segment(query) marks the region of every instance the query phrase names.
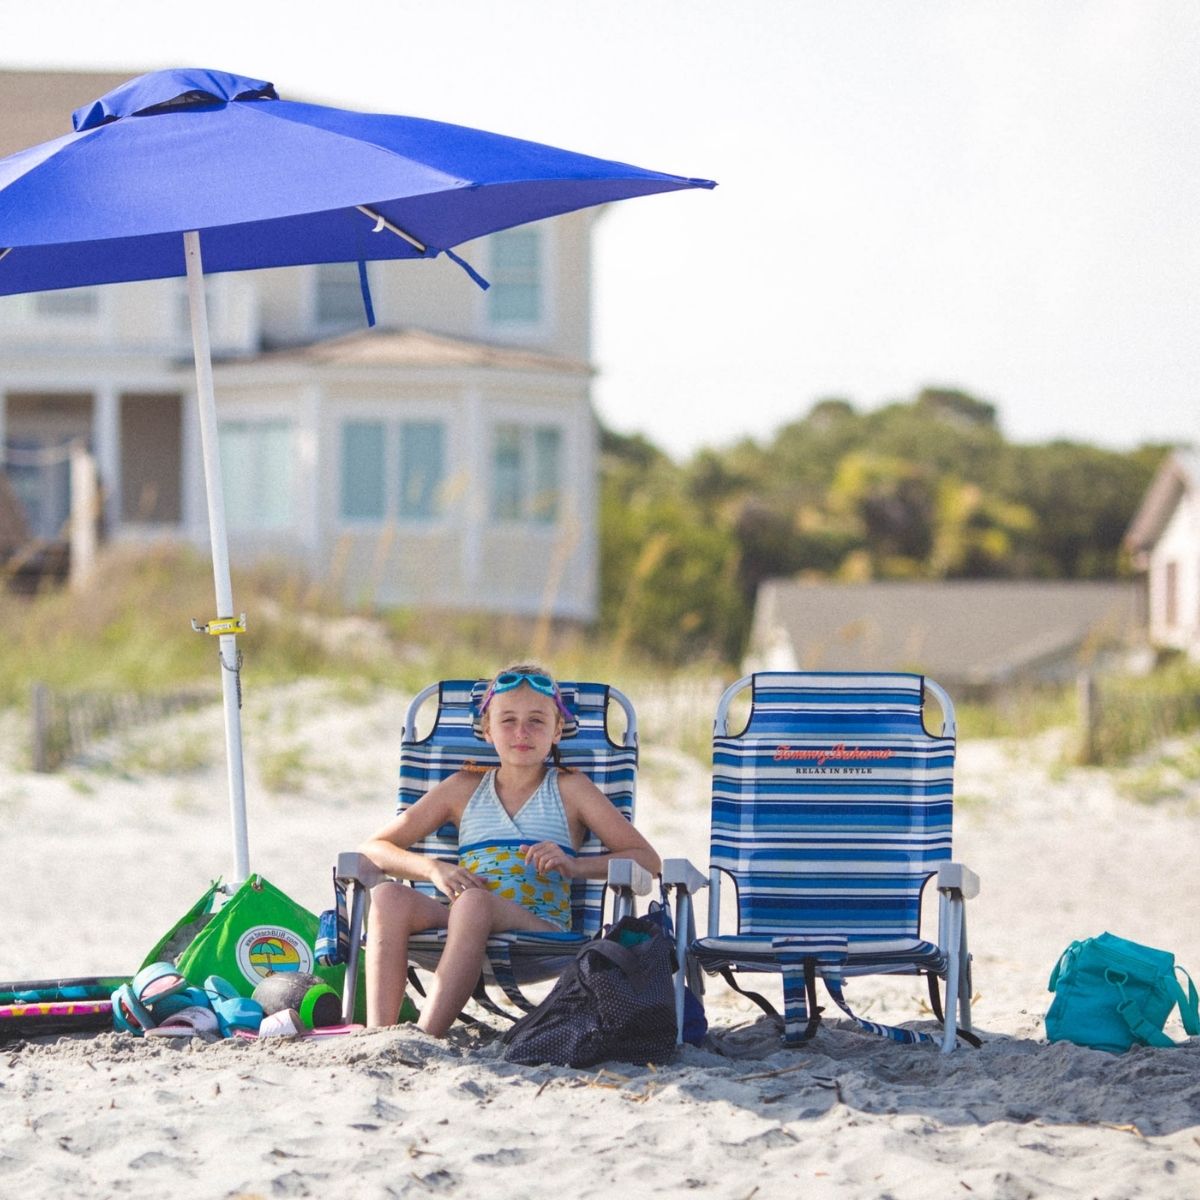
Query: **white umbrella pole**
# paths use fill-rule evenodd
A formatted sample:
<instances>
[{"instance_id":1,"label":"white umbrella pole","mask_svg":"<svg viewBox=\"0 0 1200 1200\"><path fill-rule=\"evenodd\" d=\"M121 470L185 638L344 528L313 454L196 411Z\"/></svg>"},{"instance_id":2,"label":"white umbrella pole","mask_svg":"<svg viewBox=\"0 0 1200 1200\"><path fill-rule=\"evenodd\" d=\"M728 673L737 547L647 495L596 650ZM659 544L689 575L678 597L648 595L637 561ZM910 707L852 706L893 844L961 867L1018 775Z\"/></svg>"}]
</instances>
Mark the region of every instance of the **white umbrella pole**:
<instances>
[{"instance_id":1,"label":"white umbrella pole","mask_svg":"<svg viewBox=\"0 0 1200 1200\"><path fill-rule=\"evenodd\" d=\"M230 571L209 334L199 232L183 233L206 491L218 621L222 627L232 627L235 619ZM223 697L228 779L234 850L234 886L241 883L249 876L248 841L240 715L239 665L236 633L223 631L218 637Z\"/></svg>"}]
</instances>

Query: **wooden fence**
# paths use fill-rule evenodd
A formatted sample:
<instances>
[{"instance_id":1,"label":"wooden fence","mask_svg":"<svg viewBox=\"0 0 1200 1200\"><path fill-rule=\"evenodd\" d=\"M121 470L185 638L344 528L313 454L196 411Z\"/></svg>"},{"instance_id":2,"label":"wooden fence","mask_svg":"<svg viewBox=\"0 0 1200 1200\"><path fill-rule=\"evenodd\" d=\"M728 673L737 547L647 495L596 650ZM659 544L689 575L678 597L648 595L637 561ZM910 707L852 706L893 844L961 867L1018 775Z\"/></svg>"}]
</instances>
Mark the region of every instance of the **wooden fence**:
<instances>
[{"instance_id":1,"label":"wooden fence","mask_svg":"<svg viewBox=\"0 0 1200 1200\"><path fill-rule=\"evenodd\" d=\"M68 760L83 753L88 745L114 730L159 719L170 714L217 702L218 696L212 689L196 688L160 694L79 692L57 692L43 683L33 683L31 699L32 729L31 733L32 763L35 771L46 773L56 771Z\"/></svg>"}]
</instances>

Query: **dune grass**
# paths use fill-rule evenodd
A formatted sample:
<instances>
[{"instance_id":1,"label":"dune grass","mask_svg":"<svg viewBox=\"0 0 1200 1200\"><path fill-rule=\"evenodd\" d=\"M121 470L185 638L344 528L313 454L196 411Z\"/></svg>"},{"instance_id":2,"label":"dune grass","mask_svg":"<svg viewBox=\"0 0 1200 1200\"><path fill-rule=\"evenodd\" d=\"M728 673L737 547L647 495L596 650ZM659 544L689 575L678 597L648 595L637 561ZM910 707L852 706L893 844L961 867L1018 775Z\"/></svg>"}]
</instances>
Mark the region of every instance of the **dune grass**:
<instances>
[{"instance_id":1,"label":"dune grass","mask_svg":"<svg viewBox=\"0 0 1200 1200\"><path fill-rule=\"evenodd\" d=\"M343 689L349 698L383 685L412 691L437 678L483 676L516 659L544 661L563 678L610 680L635 699L642 722L642 745L666 745L706 764L710 755L712 714L723 687L742 673L730 664L702 661L685 670L662 666L643 654L623 655L603 635L541 621L397 610L376 615L353 610L292 569L263 567L233 573L237 609L247 612L248 634L239 638L244 688L318 677ZM197 687L220 691L215 639L193 633L189 622L214 616L211 568L206 558L184 547L109 547L86 591L56 590L31 598L0 594L0 708L27 708L35 681L61 692L164 694ZM1099 679L1093 761L1109 766L1126 763L1173 736L1200 729L1200 667L1177 661L1144 678L1110 676ZM1074 687L1015 690L991 702L958 704L959 739L1036 736L1052 728L1079 727L1078 701ZM276 763L281 782L296 770L295 762Z\"/></svg>"}]
</instances>

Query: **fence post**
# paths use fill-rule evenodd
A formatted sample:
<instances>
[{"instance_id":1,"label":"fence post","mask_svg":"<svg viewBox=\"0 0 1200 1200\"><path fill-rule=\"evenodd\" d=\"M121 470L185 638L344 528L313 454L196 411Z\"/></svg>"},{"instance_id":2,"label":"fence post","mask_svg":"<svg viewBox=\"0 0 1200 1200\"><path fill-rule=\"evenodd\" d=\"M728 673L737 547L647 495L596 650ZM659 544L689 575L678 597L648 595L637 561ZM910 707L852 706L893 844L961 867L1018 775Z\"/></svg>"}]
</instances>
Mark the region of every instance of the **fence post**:
<instances>
[{"instance_id":1,"label":"fence post","mask_svg":"<svg viewBox=\"0 0 1200 1200\"><path fill-rule=\"evenodd\" d=\"M1099 716L1099 697L1095 676L1091 671L1085 670L1080 672L1077 678L1077 690L1080 730L1079 761L1085 765L1093 765L1097 760L1097 739Z\"/></svg>"},{"instance_id":2,"label":"fence post","mask_svg":"<svg viewBox=\"0 0 1200 1200\"><path fill-rule=\"evenodd\" d=\"M86 590L94 571L97 546L97 532L99 509L99 497L95 459L77 439L70 447L71 510L69 524L69 582L73 591Z\"/></svg>"},{"instance_id":3,"label":"fence post","mask_svg":"<svg viewBox=\"0 0 1200 1200\"><path fill-rule=\"evenodd\" d=\"M47 773L52 771L49 752L50 730L50 696L48 686L39 682L33 682L31 690L32 729L32 760L34 772Z\"/></svg>"}]
</instances>

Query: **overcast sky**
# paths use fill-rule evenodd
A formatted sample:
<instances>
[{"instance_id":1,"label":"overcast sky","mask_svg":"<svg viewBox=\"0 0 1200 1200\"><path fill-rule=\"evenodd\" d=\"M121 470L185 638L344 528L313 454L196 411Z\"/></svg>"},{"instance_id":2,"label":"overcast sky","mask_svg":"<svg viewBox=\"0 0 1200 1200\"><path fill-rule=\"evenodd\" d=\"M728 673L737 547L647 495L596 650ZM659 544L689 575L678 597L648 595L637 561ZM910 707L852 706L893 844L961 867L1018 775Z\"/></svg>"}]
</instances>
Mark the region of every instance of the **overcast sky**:
<instances>
[{"instance_id":1,"label":"overcast sky","mask_svg":"<svg viewBox=\"0 0 1200 1200\"><path fill-rule=\"evenodd\" d=\"M870 408L930 384L960 387L997 405L1005 433L1022 442L1062 435L1126 448L1145 440L1200 441L1200 5L1193 0L590 0L441 0L437 3L213 0L195 5L139 0L104 6L72 0L6 1L0 66L97 69L203 65L271 79L282 94L465 123L675 173L717 179L717 191L662 195L611 206L596 232L596 402L603 420L622 431L639 431L677 455L770 431L832 394Z\"/></svg>"}]
</instances>

